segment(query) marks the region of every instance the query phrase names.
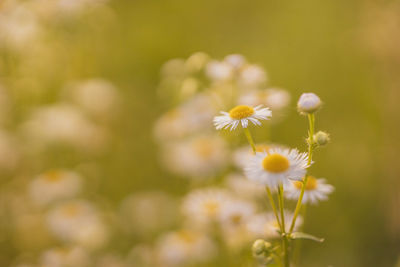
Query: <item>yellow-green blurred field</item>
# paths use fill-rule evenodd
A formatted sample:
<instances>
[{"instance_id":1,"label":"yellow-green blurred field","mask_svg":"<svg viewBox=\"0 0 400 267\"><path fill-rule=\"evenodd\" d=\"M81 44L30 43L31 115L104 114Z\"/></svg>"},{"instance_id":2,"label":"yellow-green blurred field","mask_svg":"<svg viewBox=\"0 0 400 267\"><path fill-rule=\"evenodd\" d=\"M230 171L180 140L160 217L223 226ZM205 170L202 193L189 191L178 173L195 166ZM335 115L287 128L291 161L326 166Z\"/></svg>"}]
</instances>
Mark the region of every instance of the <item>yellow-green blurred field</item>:
<instances>
[{"instance_id":1,"label":"yellow-green blurred field","mask_svg":"<svg viewBox=\"0 0 400 267\"><path fill-rule=\"evenodd\" d=\"M82 189L76 199L85 199L97 207L106 231L97 243L84 244L87 261L74 267L94 266L103 267L148 266L138 260L150 253L143 246L152 245L163 232L178 229L182 223L178 208L163 207L170 201L171 206L195 186L189 179L175 175L161 165L160 146L154 139L154 123L173 105L160 96L161 69L164 63L173 58L186 59L199 50L220 61L227 55L237 53L266 69L269 85L284 88L291 94L291 102L279 123L270 125L270 141L306 150L307 121L296 112L296 102L301 93L310 91L319 95L324 103L316 121L317 129L329 131L332 141L327 147L316 152L313 173L319 177L325 177L336 188L328 201L308 208L304 230L325 238L323 244L303 241L301 266L336 266L340 267L395 266L400 255L400 181L400 167L397 153L400 148L400 110L397 103L400 96L400 3L396 1L309 1L210 1L206 1L76 0L0 0L0 266L71 267L70 263L43 265L43 252L55 247L63 249L76 243L69 237L56 238L45 223L48 210L53 204L46 200L46 209L31 199L31 183L39 174L58 169L72 170L82 176ZM219 252L211 261L183 266L253 266L249 250L244 249L241 253ZM86 95L82 103L73 93L74 88L93 79L112 88L104 96ZM144 192L163 192L154 205L144 206L137 217L131 218L124 204L130 195L133 204L146 196ZM159 229L139 228L158 220L166 224ZM50 127L39 119L53 115L49 120ZM246 140L235 137L239 143ZM55 110L42 111L55 106Z\"/></svg>"}]
</instances>

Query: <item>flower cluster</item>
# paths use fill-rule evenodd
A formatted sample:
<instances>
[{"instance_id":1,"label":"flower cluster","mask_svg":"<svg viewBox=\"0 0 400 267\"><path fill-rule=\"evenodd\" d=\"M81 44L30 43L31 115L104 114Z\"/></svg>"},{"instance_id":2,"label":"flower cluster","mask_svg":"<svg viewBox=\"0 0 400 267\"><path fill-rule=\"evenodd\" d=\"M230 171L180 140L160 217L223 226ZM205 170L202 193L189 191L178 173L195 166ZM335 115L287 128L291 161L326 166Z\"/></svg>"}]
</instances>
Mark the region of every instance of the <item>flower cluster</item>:
<instances>
[{"instance_id":1,"label":"flower cluster","mask_svg":"<svg viewBox=\"0 0 400 267\"><path fill-rule=\"evenodd\" d=\"M319 179L309 175L308 170L313 163L311 154L316 148L326 145L329 141L329 135L321 131L314 134L314 115L320 108L322 103L319 97L312 93L302 94L296 106L301 114L308 117L313 128L309 129L308 152L301 152L297 149L273 142L256 131L264 125L269 129L275 124L282 121L284 110L290 103L290 94L285 90L268 86L266 73L259 65L251 64L241 55L230 55L221 60L215 60L203 53L195 53L186 60L175 59L166 63L162 71L162 80L159 91L166 103L170 103L170 109L165 112L155 124L154 134L161 148L161 161L166 169L185 178L190 178L191 188L182 200L181 209L183 223L179 229L161 236L153 251L159 257L154 257L168 266L183 266L211 261L216 257L230 257L224 254L227 249L231 253L244 252L250 249L252 241L257 240L253 247L253 254L260 264L274 262L288 266L290 254L294 247L292 239L305 238L316 238L301 232L303 212L301 206L308 203L315 204L326 199L333 189L323 178ZM293 213L283 206L283 198L298 201ZM262 202L264 197L268 197L272 208L266 212ZM255 143L251 131L264 138L264 143ZM249 145L240 145L241 139L239 133L243 131ZM218 131L211 131L212 123ZM200 257L192 250L203 253ZM155 267L157 262L151 261Z\"/></svg>"}]
</instances>

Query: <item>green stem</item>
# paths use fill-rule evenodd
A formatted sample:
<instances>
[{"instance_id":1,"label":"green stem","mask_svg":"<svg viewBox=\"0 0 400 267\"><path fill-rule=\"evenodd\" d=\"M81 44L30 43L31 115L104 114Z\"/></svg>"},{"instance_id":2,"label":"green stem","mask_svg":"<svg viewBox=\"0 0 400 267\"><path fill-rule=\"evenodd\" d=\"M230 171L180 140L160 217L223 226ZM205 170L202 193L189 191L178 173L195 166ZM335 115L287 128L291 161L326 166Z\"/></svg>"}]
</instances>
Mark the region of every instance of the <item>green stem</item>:
<instances>
[{"instance_id":1,"label":"green stem","mask_svg":"<svg viewBox=\"0 0 400 267\"><path fill-rule=\"evenodd\" d=\"M249 143L252 148L253 152L253 154L256 154L256 147L254 141L250 132L248 129L249 128L243 128L245 135Z\"/></svg>"},{"instance_id":2,"label":"green stem","mask_svg":"<svg viewBox=\"0 0 400 267\"><path fill-rule=\"evenodd\" d=\"M283 186L281 183L278 188L279 205L280 209L281 217L281 229L282 239L283 257L284 266L288 267L290 266L289 255L288 246L289 246L287 237L285 225L284 210L284 201L283 190Z\"/></svg>"},{"instance_id":3,"label":"green stem","mask_svg":"<svg viewBox=\"0 0 400 267\"><path fill-rule=\"evenodd\" d=\"M266 186L267 195L269 200L274 214L277 220L278 226L279 224L280 229L282 229L281 223L279 217L275 203L271 192L268 186Z\"/></svg>"},{"instance_id":4,"label":"green stem","mask_svg":"<svg viewBox=\"0 0 400 267\"><path fill-rule=\"evenodd\" d=\"M312 161L312 159L314 144L313 138L314 132L315 122L315 118L314 114L308 114L309 128L308 147L308 165L310 165ZM290 227L289 234L291 234L292 233L295 226L296 220L301 209L302 201L304 194L308 178L307 172L305 176L303 179L303 183L299 197L296 206L292 222Z\"/></svg>"}]
</instances>

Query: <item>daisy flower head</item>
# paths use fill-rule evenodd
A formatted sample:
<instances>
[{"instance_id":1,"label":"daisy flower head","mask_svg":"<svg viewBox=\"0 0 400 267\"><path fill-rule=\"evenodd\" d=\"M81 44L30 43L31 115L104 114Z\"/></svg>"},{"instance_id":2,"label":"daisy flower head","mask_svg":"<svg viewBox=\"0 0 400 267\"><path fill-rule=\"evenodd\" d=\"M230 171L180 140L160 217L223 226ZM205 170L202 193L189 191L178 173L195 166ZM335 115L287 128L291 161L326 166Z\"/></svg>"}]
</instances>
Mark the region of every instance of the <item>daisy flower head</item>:
<instances>
[{"instance_id":1,"label":"daisy flower head","mask_svg":"<svg viewBox=\"0 0 400 267\"><path fill-rule=\"evenodd\" d=\"M247 128L249 124L249 121L255 125L261 125L260 120L267 120L272 117L272 113L270 109L261 105L255 107L244 105L239 105L226 112L222 111L221 113L222 115L214 117L214 124L217 130L230 128L231 131L236 129L240 124L243 128Z\"/></svg>"},{"instance_id":2,"label":"daisy flower head","mask_svg":"<svg viewBox=\"0 0 400 267\"><path fill-rule=\"evenodd\" d=\"M72 171L64 170L50 170L39 175L31 181L29 188L29 192L30 196L35 204L42 205L46 205L52 203L56 201L70 198L74 197L80 193L82 186L82 179L80 175Z\"/></svg>"},{"instance_id":3,"label":"daisy flower head","mask_svg":"<svg viewBox=\"0 0 400 267\"><path fill-rule=\"evenodd\" d=\"M197 225L207 225L211 222L215 221L220 218L222 210L224 210L224 208L231 199L230 194L226 191L222 189L216 188L206 188L202 189L198 189L191 192L184 198L182 205L182 212L184 216L192 222L197 223Z\"/></svg>"},{"instance_id":4,"label":"daisy flower head","mask_svg":"<svg viewBox=\"0 0 400 267\"><path fill-rule=\"evenodd\" d=\"M255 206L253 202L239 199L233 199L227 202L220 214L220 220L224 228L229 227L238 227L244 224L248 219L250 217L255 214Z\"/></svg>"},{"instance_id":5,"label":"daisy flower head","mask_svg":"<svg viewBox=\"0 0 400 267\"><path fill-rule=\"evenodd\" d=\"M258 152L253 156L249 160L244 169L245 174L248 179L255 181L261 184L269 186L271 188L275 188L280 184L285 184L289 183L289 179L297 180L301 180L306 173L306 170L309 166L308 161L308 157L306 153L301 153L296 149L291 149L273 148L267 151Z\"/></svg>"},{"instance_id":6,"label":"daisy flower head","mask_svg":"<svg viewBox=\"0 0 400 267\"><path fill-rule=\"evenodd\" d=\"M315 204L319 201L323 201L328 199L328 195L334 191L334 187L331 185L326 183L326 179L318 179L312 176L308 176L306 184L302 202L303 204L308 203ZM299 198L300 194L303 184L301 181L294 181L289 184L285 188L286 198L291 199L297 200Z\"/></svg>"},{"instance_id":7,"label":"daisy flower head","mask_svg":"<svg viewBox=\"0 0 400 267\"><path fill-rule=\"evenodd\" d=\"M311 114L315 112L321 107L322 103L320 99L316 94L312 93L303 93L300 97L298 101L297 106L298 109L301 114Z\"/></svg>"},{"instance_id":8,"label":"daisy flower head","mask_svg":"<svg viewBox=\"0 0 400 267\"><path fill-rule=\"evenodd\" d=\"M195 231L188 229L184 229L176 231L168 232L160 237L156 245L156 253L158 261L163 264L158 266L193 266L197 264L205 262L216 256L217 248L213 241L207 236L204 233Z\"/></svg>"}]
</instances>

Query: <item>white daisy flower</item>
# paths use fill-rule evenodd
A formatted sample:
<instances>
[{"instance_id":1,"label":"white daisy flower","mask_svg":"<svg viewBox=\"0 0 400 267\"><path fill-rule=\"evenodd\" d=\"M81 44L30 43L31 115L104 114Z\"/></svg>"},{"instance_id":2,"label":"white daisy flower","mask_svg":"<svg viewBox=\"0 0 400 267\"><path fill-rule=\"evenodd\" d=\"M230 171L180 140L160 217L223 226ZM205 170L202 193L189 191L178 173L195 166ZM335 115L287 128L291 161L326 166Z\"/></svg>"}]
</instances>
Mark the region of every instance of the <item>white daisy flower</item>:
<instances>
[{"instance_id":1,"label":"white daisy flower","mask_svg":"<svg viewBox=\"0 0 400 267\"><path fill-rule=\"evenodd\" d=\"M224 61L231 65L235 70L239 69L244 66L245 62L246 64L246 59L243 55L237 54L229 54L231 55L227 55L224 59Z\"/></svg>"},{"instance_id":2,"label":"white daisy flower","mask_svg":"<svg viewBox=\"0 0 400 267\"><path fill-rule=\"evenodd\" d=\"M204 262L215 256L217 248L211 239L202 233L189 230L181 230L164 234L158 241L157 248L158 259L161 264L160 266L184 266Z\"/></svg>"},{"instance_id":3,"label":"white daisy flower","mask_svg":"<svg viewBox=\"0 0 400 267\"><path fill-rule=\"evenodd\" d=\"M246 199L253 199L260 198L264 196L265 196L265 188L259 184L246 178L243 174L235 173L233 173L228 175L225 179L225 183L228 189L230 190L236 195Z\"/></svg>"},{"instance_id":4,"label":"white daisy flower","mask_svg":"<svg viewBox=\"0 0 400 267\"><path fill-rule=\"evenodd\" d=\"M232 201L228 201L224 207L221 211L220 217L220 221L224 227L222 228L229 227L237 227L245 223L248 218L255 214L255 206L252 202L244 200L238 199L232 199Z\"/></svg>"},{"instance_id":5,"label":"white daisy flower","mask_svg":"<svg viewBox=\"0 0 400 267\"><path fill-rule=\"evenodd\" d=\"M35 146L39 145L66 144L81 150L97 151L105 146L107 139L107 135L105 129L96 124L89 119L82 110L72 105L62 103L41 107L33 111L29 119L23 124L21 129L26 136L27 139Z\"/></svg>"},{"instance_id":6,"label":"white daisy flower","mask_svg":"<svg viewBox=\"0 0 400 267\"><path fill-rule=\"evenodd\" d=\"M156 122L154 128L154 137L161 143L172 140L179 140L187 136L209 128L211 129L210 121L211 121L216 112L213 102L210 96L211 95L200 93L187 100L179 106L170 110L162 115Z\"/></svg>"},{"instance_id":7,"label":"white daisy flower","mask_svg":"<svg viewBox=\"0 0 400 267\"><path fill-rule=\"evenodd\" d=\"M249 219L247 224L247 228L250 234L253 235L253 238L278 238L280 229L279 225L273 212L258 214ZM285 230L287 233L290 229L290 225L293 218L293 213L285 210L284 212L285 222ZM298 229L301 225L303 221L301 217L302 216L298 216L296 222L294 230Z\"/></svg>"},{"instance_id":8,"label":"white daisy flower","mask_svg":"<svg viewBox=\"0 0 400 267\"><path fill-rule=\"evenodd\" d=\"M207 224L220 218L221 214L224 209L225 205L230 201L231 197L227 191L217 188L206 188L204 189L199 189L191 192L184 198L182 206L182 212L185 217L191 221L196 223L203 224Z\"/></svg>"},{"instance_id":9,"label":"white daisy flower","mask_svg":"<svg viewBox=\"0 0 400 267\"><path fill-rule=\"evenodd\" d=\"M225 81L231 79L233 74L233 67L229 64L225 62L213 60L206 65L206 69L205 72L208 78L213 81L217 82L221 81Z\"/></svg>"},{"instance_id":10,"label":"white daisy flower","mask_svg":"<svg viewBox=\"0 0 400 267\"><path fill-rule=\"evenodd\" d=\"M143 192L130 195L122 201L120 209L120 219L123 229L128 233L133 233L145 236L169 228L177 222L179 210L178 209L178 201L174 198L163 192L153 191L148 192Z\"/></svg>"},{"instance_id":11,"label":"white daisy flower","mask_svg":"<svg viewBox=\"0 0 400 267\"><path fill-rule=\"evenodd\" d=\"M65 248L52 248L45 251L44 252L41 257L40 264L41 266L64 267L77 266L82 267L86 267L90 266L90 258L87 252L83 249L79 247L69 247Z\"/></svg>"},{"instance_id":12,"label":"white daisy flower","mask_svg":"<svg viewBox=\"0 0 400 267\"><path fill-rule=\"evenodd\" d=\"M75 196L81 191L82 185L82 179L80 175L72 171L64 170L52 170L46 172L39 175L30 183L29 192L32 199L36 204L41 205L46 205L52 202L60 200L65 199L71 198Z\"/></svg>"},{"instance_id":13,"label":"white daisy flower","mask_svg":"<svg viewBox=\"0 0 400 267\"><path fill-rule=\"evenodd\" d=\"M306 173L306 168L308 168L308 157L306 153L301 153L296 149L289 149L274 148L263 152L257 152L249 161L244 169L246 177L251 180L255 181L268 186L271 188L275 188L280 184L285 184L289 182L289 179L297 180L301 180Z\"/></svg>"},{"instance_id":14,"label":"white daisy flower","mask_svg":"<svg viewBox=\"0 0 400 267\"><path fill-rule=\"evenodd\" d=\"M308 203L315 204L319 201L323 201L328 199L328 195L334 191L334 186L327 184L325 179L317 179L312 176L308 176L307 182L304 193L302 201L303 204ZM300 181L295 181L285 186L285 196L289 199L297 200L299 198L301 190L303 183Z\"/></svg>"},{"instance_id":15,"label":"white daisy flower","mask_svg":"<svg viewBox=\"0 0 400 267\"><path fill-rule=\"evenodd\" d=\"M243 67L239 76L238 81L241 86L245 88L256 88L260 86L261 85L266 83L268 79L267 75L264 69L261 67L257 65L253 64L250 64Z\"/></svg>"},{"instance_id":16,"label":"white daisy flower","mask_svg":"<svg viewBox=\"0 0 400 267\"><path fill-rule=\"evenodd\" d=\"M77 82L70 84L64 89L66 98L79 106L83 108L84 111L98 119L103 120L108 119L114 115L120 105L120 100L117 88L110 82L101 78L94 78L86 80Z\"/></svg>"},{"instance_id":17,"label":"white daisy flower","mask_svg":"<svg viewBox=\"0 0 400 267\"><path fill-rule=\"evenodd\" d=\"M78 200L71 201L60 204L53 208L47 215L47 223L50 231L58 238L63 241L80 245L86 248L93 249L98 248L104 245L108 238L108 234L106 227L97 210L89 202Z\"/></svg>"},{"instance_id":18,"label":"white daisy flower","mask_svg":"<svg viewBox=\"0 0 400 267\"><path fill-rule=\"evenodd\" d=\"M261 125L260 120L267 120L273 115L269 108L263 108L262 105L253 108L253 107L245 105L238 105L232 109L228 112L221 111L222 116L218 116L214 117L214 124L217 130L230 128L231 131L235 129L240 125L244 128L248 128L249 121L256 125Z\"/></svg>"},{"instance_id":19,"label":"white daisy flower","mask_svg":"<svg viewBox=\"0 0 400 267\"><path fill-rule=\"evenodd\" d=\"M252 150L251 146L247 145L248 146L243 146L237 149L233 152L233 163L239 168L243 169L251 158L254 156L253 150ZM263 152L268 150L272 148L285 148L284 146L277 144L260 143L255 145L256 149L256 152Z\"/></svg>"},{"instance_id":20,"label":"white daisy flower","mask_svg":"<svg viewBox=\"0 0 400 267\"><path fill-rule=\"evenodd\" d=\"M163 165L169 170L174 173L191 178L200 179L212 177L223 169L227 164L228 150L227 145L224 139L215 135L198 135L183 141L169 144L163 148L162 155Z\"/></svg>"}]
</instances>

